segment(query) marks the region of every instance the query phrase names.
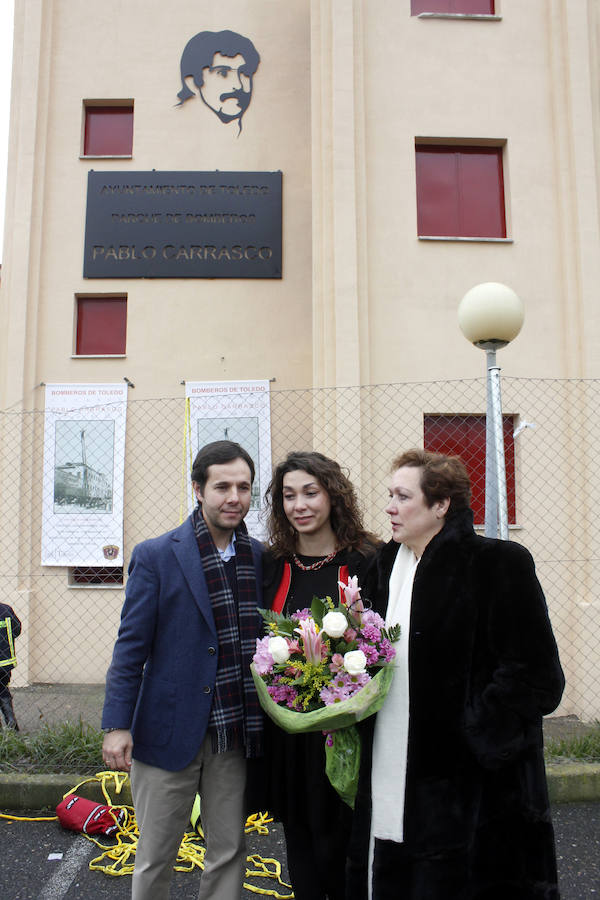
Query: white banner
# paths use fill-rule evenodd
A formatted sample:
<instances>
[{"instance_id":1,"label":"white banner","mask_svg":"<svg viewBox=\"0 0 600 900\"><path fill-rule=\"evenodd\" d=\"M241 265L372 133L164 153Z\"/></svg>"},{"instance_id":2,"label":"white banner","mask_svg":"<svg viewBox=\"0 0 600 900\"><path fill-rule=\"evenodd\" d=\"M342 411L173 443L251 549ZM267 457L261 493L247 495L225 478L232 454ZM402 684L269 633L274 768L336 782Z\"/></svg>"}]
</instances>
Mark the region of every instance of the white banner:
<instances>
[{"instance_id":1,"label":"white banner","mask_svg":"<svg viewBox=\"0 0 600 900\"><path fill-rule=\"evenodd\" d=\"M206 444L218 440L232 440L244 447L254 461L256 471L253 485L251 507L245 521L250 535L261 540L266 533L262 514L264 493L271 477L270 397L268 380L232 382L186 382L186 396L189 400L190 414L191 453L192 461L199 449ZM190 484L188 495L188 509L191 513L195 500Z\"/></svg>"},{"instance_id":2,"label":"white banner","mask_svg":"<svg viewBox=\"0 0 600 900\"><path fill-rule=\"evenodd\" d=\"M123 565L123 495L127 384L47 384L46 389L41 565L110 567Z\"/></svg>"}]
</instances>

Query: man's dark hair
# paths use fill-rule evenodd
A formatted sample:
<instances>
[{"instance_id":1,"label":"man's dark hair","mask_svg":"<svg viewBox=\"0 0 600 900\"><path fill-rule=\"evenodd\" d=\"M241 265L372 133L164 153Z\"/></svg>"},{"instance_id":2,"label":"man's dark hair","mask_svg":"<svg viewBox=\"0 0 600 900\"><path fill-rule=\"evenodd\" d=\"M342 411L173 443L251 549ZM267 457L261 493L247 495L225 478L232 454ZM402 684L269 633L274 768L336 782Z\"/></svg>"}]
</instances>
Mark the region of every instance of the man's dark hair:
<instances>
[{"instance_id":1,"label":"man's dark hair","mask_svg":"<svg viewBox=\"0 0 600 900\"><path fill-rule=\"evenodd\" d=\"M226 440L220 440L208 444L201 448L194 460L191 475L192 482L197 482L203 492L208 476L208 470L211 465L217 465L229 463L237 459L241 459L248 464L251 476L251 483L253 483L255 475L255 468L253 460L245 449L238 443Z\"/></svg>"},{"instance_id":2,"label":"man's dark hair","mask_svg":"<svg viewBox=\"0 0 600 900\"><path fill-rule=\"evenodd\" d=\"M180 65L182 88L178 94L180 105L195 94L185 83L185 78L191 76L199 89L203 84L202 70L212 65L214 55L218 53L231 58L240 53L244 58L246 64L239 70L244 74L251 77L256 71L260 61L260 57L253 44L249 39L229 30L225 30L218 32L203 31L197 34L188 41L182 53Z\"/></svg>"}]
</instances>

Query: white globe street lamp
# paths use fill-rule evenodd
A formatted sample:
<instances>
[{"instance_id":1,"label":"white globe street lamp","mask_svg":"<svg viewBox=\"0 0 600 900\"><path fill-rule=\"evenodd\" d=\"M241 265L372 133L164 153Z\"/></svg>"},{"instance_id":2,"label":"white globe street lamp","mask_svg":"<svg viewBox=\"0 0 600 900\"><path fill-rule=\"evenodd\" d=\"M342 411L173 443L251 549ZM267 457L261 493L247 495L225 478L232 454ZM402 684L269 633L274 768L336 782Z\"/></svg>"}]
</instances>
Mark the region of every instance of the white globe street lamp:
<instances>
[{"instance_id":1,"label":"white globe street lamp","mask_svg":"<svg viewBox=\"0 0 600 900\"><path fill-rule=\"evenodd\" d=\"M500 378L500 368L496 363L496 351L505 346L519 334L524 320L523 302L512 289L501 283L487 282L475 286L464 295L460 303L458 313L459 326L467 339L486 352L487 392L486 436L485 536L508 539L508 518Z\"/></svg>"}]
</instances>

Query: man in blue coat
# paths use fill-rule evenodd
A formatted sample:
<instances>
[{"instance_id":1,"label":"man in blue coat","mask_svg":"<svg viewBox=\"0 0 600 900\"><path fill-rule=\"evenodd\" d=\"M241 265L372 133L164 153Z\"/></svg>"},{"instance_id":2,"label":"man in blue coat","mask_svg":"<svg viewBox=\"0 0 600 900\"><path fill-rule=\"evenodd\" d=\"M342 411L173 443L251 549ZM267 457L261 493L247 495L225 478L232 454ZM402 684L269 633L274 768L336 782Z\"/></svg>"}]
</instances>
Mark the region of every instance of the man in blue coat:
<instances>
[{"instance_id":1,"label":"man in blue coat","mask_svg":"<svg viewBox=\"0 0 600 900\"><path fill-rule=\"evenodd\" d=\"M247 758L261 754L262 718L249 667L260 630L261 545L248 535L243 521L249 509L255 464L239 443L218 440L201 448L192 467L192 483L199 505L181 527L133 548L120 628L107 678L102 726L105 732L102 757L111 769L130 771L134 804L140 833L132 884L132 900L160 900L168 897L172 869L197 791L201 793L203 826L207 847L198 900L239 900L246 859L244 797Z\"/></svg>"}]
</instances>

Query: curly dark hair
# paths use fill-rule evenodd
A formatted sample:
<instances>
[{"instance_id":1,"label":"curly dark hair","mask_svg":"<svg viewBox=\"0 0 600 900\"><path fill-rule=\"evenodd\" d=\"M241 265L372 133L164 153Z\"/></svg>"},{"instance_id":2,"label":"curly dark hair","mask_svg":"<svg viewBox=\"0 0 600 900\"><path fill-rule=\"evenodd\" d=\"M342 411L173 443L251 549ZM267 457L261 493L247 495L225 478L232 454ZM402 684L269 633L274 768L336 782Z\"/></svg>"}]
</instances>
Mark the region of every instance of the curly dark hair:
<instances>
[{"instance_id":1,"label":"curly dark hair","mask_svg":"<svg viewBox=\"0 0 600 900\"><path fill-rule=\"evenodd\" d=\"M364 528L358 501L354 487L337 462L316 451L296 451L288 454L285 460L276 466L265 496L269 508L267 522L269 547L275 557L290 556L296 552L297 533L286 516L283 505L283 477L291 471L304 471L315 477L327 493L331 504L330 520L333 531L336 537L337 549L348 549L364 552L377 543L377 539Z\"/></svg>"}]
</instances>

